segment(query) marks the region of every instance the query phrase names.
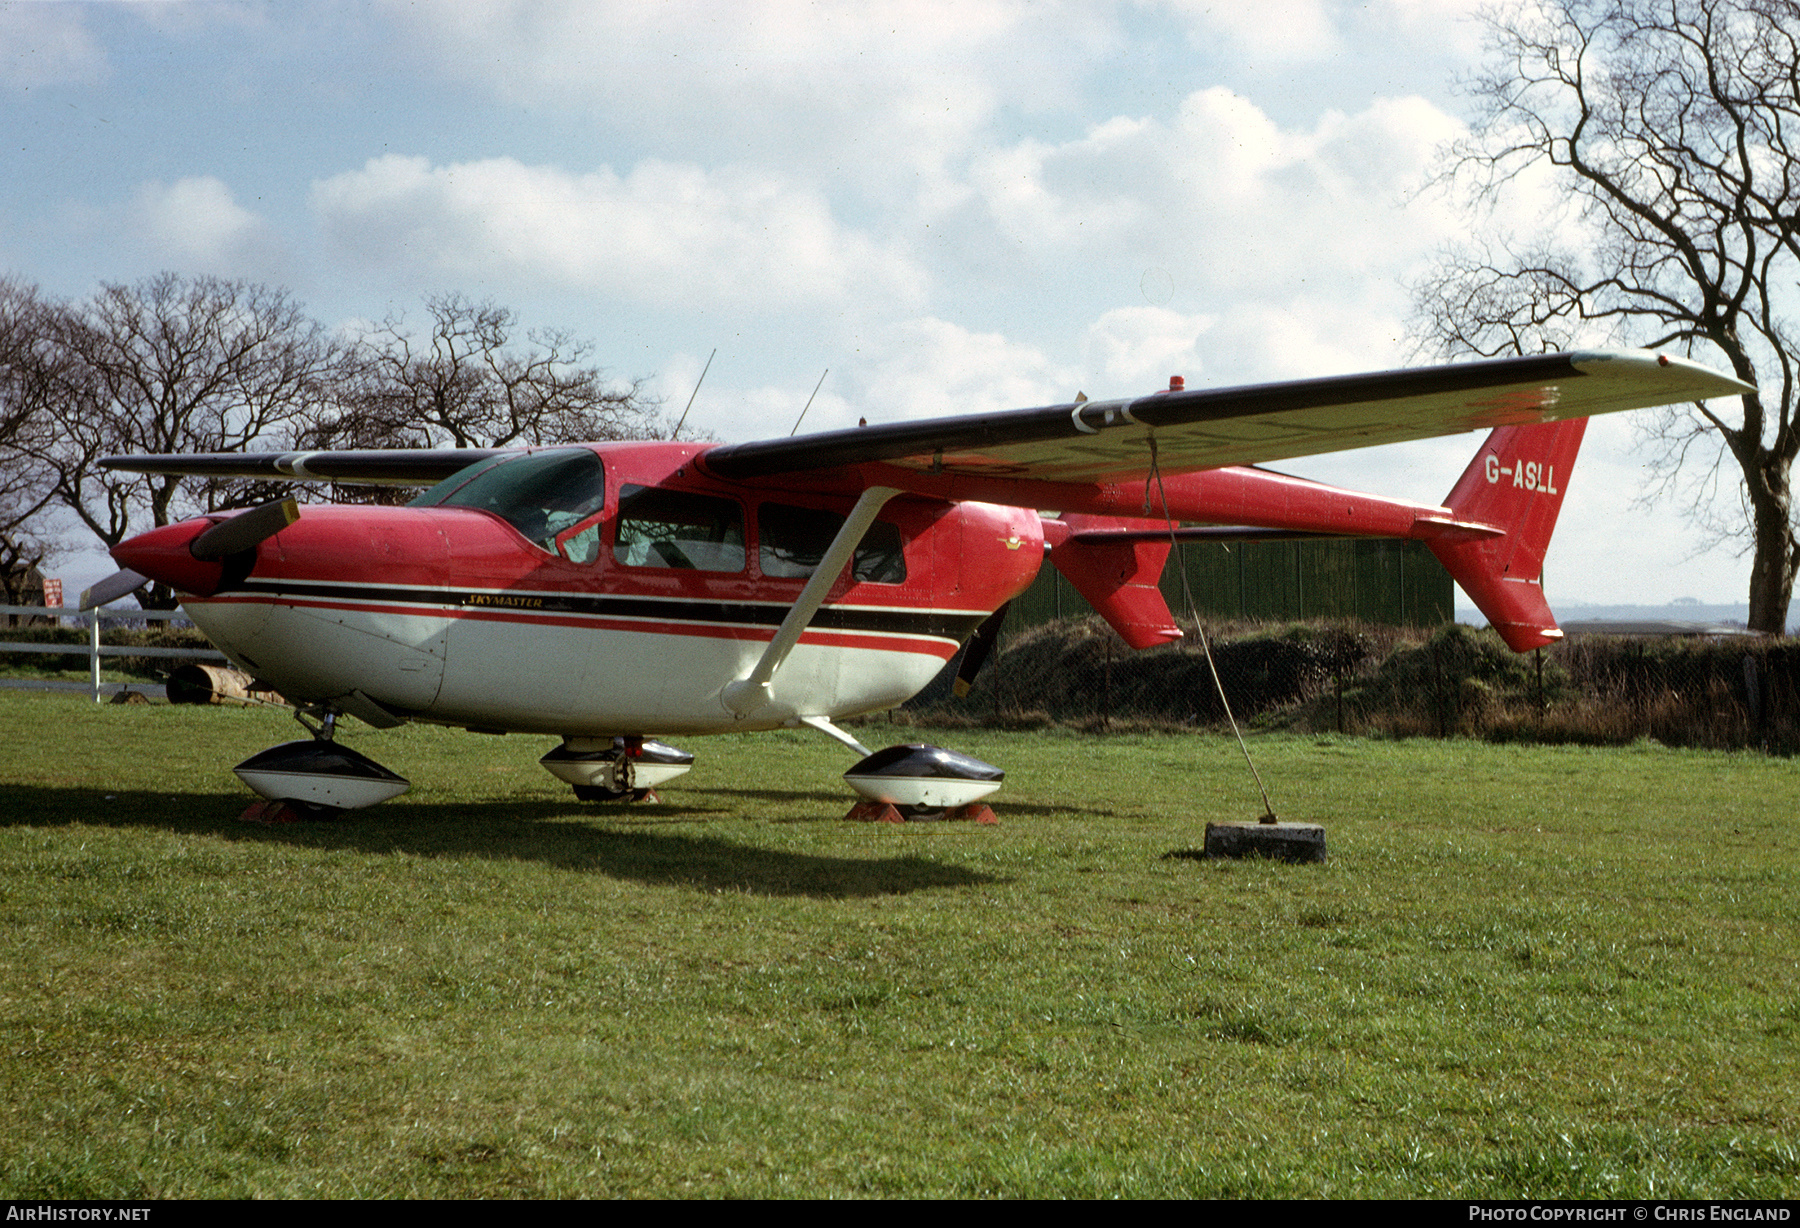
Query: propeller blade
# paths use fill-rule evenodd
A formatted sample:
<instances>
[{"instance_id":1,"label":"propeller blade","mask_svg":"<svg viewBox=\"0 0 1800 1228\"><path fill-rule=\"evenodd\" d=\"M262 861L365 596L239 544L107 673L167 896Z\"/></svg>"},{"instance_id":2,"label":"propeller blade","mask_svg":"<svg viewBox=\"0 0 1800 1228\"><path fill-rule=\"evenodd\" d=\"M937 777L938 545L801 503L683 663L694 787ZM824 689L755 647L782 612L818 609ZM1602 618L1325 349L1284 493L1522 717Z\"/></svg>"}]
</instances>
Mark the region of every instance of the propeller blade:
<instances>
[{"instance_id":1,"label":"propeller blade","mask_svg":"<svg viewBox=\"0 0 1800 1228\"><path fill-rule=\"evenodd\" d=\"M149 583L149 578L131 569L121 569L82 592L78 608L84 611L105 605L129 594Z\"/></svg>"},{"instance_id":2,"label":"propeller blade","mask_svg":"<svg viewBox=\"0 0 1800 1228\"><path fill-rule=\"evenodd\" d=\"M190 547L192 556L203 561L214 561L251 549L296 521L300 515L297 502L291 498L266 504L216 524L195 538Z\"/></svg>"},{"instance_id":3,"label":"propeller blade","mask_svg":"<svg viewBox=\"0 0 1800 1228\"><path fill-rule=\"evenodd\" d=\"M977 675L993 650L1010 605L1009 601L1000 607L979 625L967 645L953 685L955 697L961 698L968 694Z\"/></svg>"}]
</instances>

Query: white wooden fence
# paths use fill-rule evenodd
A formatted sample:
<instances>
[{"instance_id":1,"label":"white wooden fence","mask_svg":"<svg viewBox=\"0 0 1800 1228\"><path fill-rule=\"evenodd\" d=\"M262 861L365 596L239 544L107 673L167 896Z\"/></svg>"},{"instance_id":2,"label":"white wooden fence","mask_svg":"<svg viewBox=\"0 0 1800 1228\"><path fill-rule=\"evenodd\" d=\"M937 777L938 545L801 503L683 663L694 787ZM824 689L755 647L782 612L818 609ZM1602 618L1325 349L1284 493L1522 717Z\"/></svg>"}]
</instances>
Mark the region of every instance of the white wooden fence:
<instances>
[{"instance_id":1,"label":"white wooden fence","mask_svg":"<svg viewBox=\"0 0 1800 1228\"><path fill-rule=\"evenodd\" d=\"M103 623L166 621L186 617L180 610L83 611L76 608L0 605L0 615L23 615L57 620L57 626L65 619L85 625L88 632L86 651L89 658L90 689L95 702L99 702L112 686L102 679L102 658L126 656L193 660L226 663L227 657L213 649L141 647L125 645L110 645L102 642ZM62 655L73 655L83 651L80 645L12 642L0 642L0 651Z\"/></svg>"}]
</instances>

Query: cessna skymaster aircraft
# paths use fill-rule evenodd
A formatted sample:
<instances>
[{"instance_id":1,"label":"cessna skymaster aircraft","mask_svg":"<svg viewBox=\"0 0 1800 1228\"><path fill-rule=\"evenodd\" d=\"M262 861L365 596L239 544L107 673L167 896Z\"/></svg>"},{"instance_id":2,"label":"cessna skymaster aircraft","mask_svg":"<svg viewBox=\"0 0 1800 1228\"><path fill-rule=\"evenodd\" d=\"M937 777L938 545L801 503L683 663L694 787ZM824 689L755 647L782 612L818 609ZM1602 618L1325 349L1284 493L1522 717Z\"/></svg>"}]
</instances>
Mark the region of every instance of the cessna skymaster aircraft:
<instances>
[{"instance_id":1,"label":"cessna skymaster aircraft","mask_svg":"<svg viewBox=\"0 0 1800 1228\"><path fill-rule=\"evenodd\" d=\"M899 746L873 754L833 722L910 698L973 636L961 673L973 678L1007 603L1031 583L1046 556L1133 648L1181 636L1156 585L1173 540L1356 536L1423 540L1515 651L1560 637L1540 588L1541 565L1588 416L1753 391L1750 385L1682 359L1638 350L1550 354L1238 388L1185 391L1179 379L1152 395L884 425L748 443L611 442L548 448L119 456L101 464L144 473L428 486L406 507L276 504L159 527L112 550L124 571L88 591L83 604L103 604L154 578L175 587L194 622L240 667L294 701L312 737L257 754L236 769L254 791L301 814L366 806L404 792L409 782L333 740L342 713L383 728L410 721L561 736L542 764L587 800L640 797L693 762L657 737L811 725L865 756L846 774L868 818L971 816L1002 778L999 769L937 747ZM1492 431L1441 507L1361 494L1249 466L1282 459L1487 428Z\"/></svg>"}]
</instances>

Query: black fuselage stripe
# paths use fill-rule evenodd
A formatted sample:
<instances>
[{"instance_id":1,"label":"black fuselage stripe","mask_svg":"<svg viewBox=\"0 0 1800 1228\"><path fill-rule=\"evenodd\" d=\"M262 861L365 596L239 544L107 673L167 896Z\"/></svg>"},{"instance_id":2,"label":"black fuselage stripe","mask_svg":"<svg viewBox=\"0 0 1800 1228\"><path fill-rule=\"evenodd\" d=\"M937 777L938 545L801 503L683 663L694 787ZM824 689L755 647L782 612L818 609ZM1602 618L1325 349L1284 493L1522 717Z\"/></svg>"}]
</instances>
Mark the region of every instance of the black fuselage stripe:
<instances>
[{"instance_id":1,"label":"black fuselage stripe","mask_svg":"<svg viewBox=\"0 0 1800 1228\"><path fill-rule=\"evenodd\" d=\"M646 597L569 593L518 593L249 580L217 596L250 595L278 600L331 601L449 607L471 612L508 612L772 627L779 626L790 608L784 605L742 602L673 601ZM824 606L816 612L809 626L818 630L915 635L963 642L985 618L985 614L889 610Z\"/></svg>"}]
</instances>

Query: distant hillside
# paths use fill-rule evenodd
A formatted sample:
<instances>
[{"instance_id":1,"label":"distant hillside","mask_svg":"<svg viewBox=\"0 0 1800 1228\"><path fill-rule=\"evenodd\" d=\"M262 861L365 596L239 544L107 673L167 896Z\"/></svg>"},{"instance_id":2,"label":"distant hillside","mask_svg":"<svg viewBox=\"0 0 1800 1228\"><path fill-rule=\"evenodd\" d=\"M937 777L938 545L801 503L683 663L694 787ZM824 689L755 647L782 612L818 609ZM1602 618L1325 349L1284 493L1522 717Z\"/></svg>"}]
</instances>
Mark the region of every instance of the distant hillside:
<instances>
[{"instance_id":1,"label":"distant hillside","mask_svg":"<svg viewBox=\"0 0 1800 1228\"><path fill-rule=\"evenodd\" d=\"M1635 604L1594 604L1571 601L1558 601L1552 596L1552 608L1561 622L1595 621L1621 622L1664 621L1747 624L1748 603L1724 604L1709 604L1690 599L1680 599L1659 605ZM1456 610L1456 620L1478 626L1486 626L1486 619L1472 605L1466 604L1459 589ZM1789 634L1800 633L1800 603L1790 610Z\"/></svg>"}]
</instances>

